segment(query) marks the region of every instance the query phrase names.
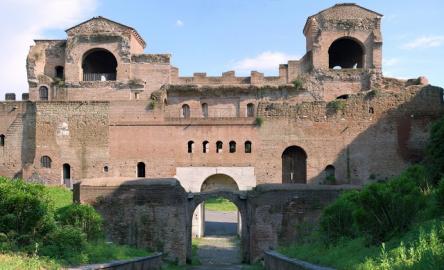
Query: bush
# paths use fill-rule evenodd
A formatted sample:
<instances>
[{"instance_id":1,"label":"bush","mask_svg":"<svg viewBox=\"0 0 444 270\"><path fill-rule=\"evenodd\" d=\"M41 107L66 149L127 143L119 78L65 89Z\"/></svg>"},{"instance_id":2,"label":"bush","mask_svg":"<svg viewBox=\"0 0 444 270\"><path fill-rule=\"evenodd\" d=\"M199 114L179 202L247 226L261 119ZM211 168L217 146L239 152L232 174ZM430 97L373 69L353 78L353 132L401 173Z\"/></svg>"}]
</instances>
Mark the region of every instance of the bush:
<instances>
[{"instance_id":1,"label":"bush","mask_svg":"<svg viewBox=\"0 0 444 270\"><path fill-rule=\"evenodd\" d=\"M92 206L88 205L75 204L71 204L71 205L61 208L56 212L56 220L62 225L69 225L79 229L86 234L88 240L99 240L102 236L102 225L103 221L101 217Z\"/></svg>"},{"instance_id":2,"label":"bush","mask_svg":"<svg viewBox=\"0 0 444 270\"><path fill-rule=\"evenodd\" d=\"M320 227L323 237L326 242L335 242L342 238L354 238L357 234L353 213L358 208L357 199L358 201L359 191L350 191L344 193L333 203L324 209L320 219Z\"/></svg>"},{"instance_id":3,"label":"bush","mask_svg":"<svg viewBox=\"0 0 444 270\"><path fill-rule=\"evenodd\" d=\"M44 245L38 254L61 260L63 260L71 264L75 264L87 262L88 260L87 256L83 252L87 245L86 234L82 232L79 228L68 225L66 226L61 226L56 229L51 233L50 233L45 241Z\"/></svg>"},{"instance_id":4,"label":"bush","mask_svg":"<svg viewBox=\"0 0 444 270\"><path fill-rule=\"evenodd\" d=\"M399 232L405 231L412 222L418 212L424 204L424 198L419 187L413 179L409 178L412 173L418 171L408 171L398 177L385 182L374 183L365 187L360 191L347 192L343 194L332 204L324 210L320 220L320 224L321 232L325 240L334 242L344 237L354 237L358 235L364 235L372 242L376 242L385 241L395 234Z\"/></svg>"},{"instance_id":5,"label":"bush","mask_svg":"<svg viewBox=\"0 0 444 270\"><path fill-rule=\"evenodd\" d=\"M293 85L296 90L299 90L303 88L303 84L302 80L298 79L296 79L292 81Z\"/></svg>"},{"instance_id":6,"label":"bush","mask_svg":"<svg viewBox=\"0 0 444 270\"><path fill-rule=\"evenodd\" d=\"M263 118L259 117L256 117L255 121L255 125L259 127L261 127L263 123L264 119L263 121Z\"/></svg>"},{"instance_id":7,"label":"bush","mask_svg":"<svg viewBox=\"0 0 444 270\"><path fill-rule=\"evenodd\" d=\"M332 101L327 104L327 108L332 110L336 112L344 110L346 107L346 102L343 100L336 100Z\"/></svg>"},{"instance_id":8,"label":"bush","mask_svg":"<svg viewBox=\"0 0 444 270\"><path fill-rule=\"evenodd\" d=\"M427 169L429 178L430 178L433 184L437 184L440 179L444 176L444 117L438 121L433 124L431 128L429 140L426 151L426 155L424 161L424 163Z\"/></svg>"},{"instance_id":9,"label":"bush","mask_svg":"<svg viewBox=\"0 0 444 270\"><path fill-rule=\"evenodd\" d=\"M436 191L436 195L437 209L441 211L440 213L442 214L444 210L444 176L439 183Z\"/></svg>"},{"instance_id":10,"label":"bush","mask_svg":"<svg viewBox=\"0 0 444 270\"><path fill-rule=\"evenodd\" d=\"M13 248L32 246L36 243L40 242L44 235L53 229L55 225L50 203L43 185L26 183L21 180L12 180L1 177L0 182L0 233L4 235L3 239L10 244L6 245Z\"/></svg>"}]
</instances>

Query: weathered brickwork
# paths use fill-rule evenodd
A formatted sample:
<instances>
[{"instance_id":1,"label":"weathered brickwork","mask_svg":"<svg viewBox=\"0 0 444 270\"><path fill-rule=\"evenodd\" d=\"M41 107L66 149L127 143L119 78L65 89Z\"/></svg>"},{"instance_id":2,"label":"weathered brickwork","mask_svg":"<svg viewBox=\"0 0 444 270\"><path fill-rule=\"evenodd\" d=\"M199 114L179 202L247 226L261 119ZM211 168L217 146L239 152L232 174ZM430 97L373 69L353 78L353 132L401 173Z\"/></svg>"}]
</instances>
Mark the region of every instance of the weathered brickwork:
<instances>
[{"instance_id":1,"label":"weathered brickwork","mask_svg":"<svg viewBox=\"0 0 444 270\"><path fill-rule=\"evenodd\" d=\"M242 219L241 248L242 261L253 262L263 257L263 252L289 242L297 240L312 229L317 221L323 207L337 197L342 191L357 187L349 186L289 185L272 185L268 184L260 185L253 191L243 192L234 192L219 190L209 192L193 193L186 192L176 179L142 179L136 180L121 178L103 178L85 180L75 186L74 199L79 202L92 204L104 217L107 235L111 241L123 244L129 244L164 252L169 259L177 261L182 264L191 259L191 226L193 212L199 204L211 197L223 197L235 203L239 210Z\"/></svg>"},{"instance_id":2,"label":"weathered brickwork","mask_svg":"<svg viewBox=\"0 0 444 270\"><path fill-rule=\"evenodd\" d=\"M181 77L178 68L172 66L170 54L144 54L146 44L134 28L100 17L93 18L67 30L67 40L36 40L27 57L29 101L6 101L0 104L0 158L0 174L12 177L20 177L55 185L69 185L81 179L103 177L139 177L159 178L177 177L186 191L201 191L199 183L219 171L235 180L239 189L246 190L262 183L325 183L330 173L336 184L362 184L375 179L383 179L398 173L411 163L421 160L430 123L444 112L442 88L430 86L424 77L407 81L383 77L381 62L381 15L354 4L338 4L309 17L303 30L307 43L307 51L303 58L279 65L279 75L270 77L253 70L251 76L239 77L231 70L217 77L197 72L191 77ZM189 169L195 169L196 180Z\"/></svg>"}]
</instances>

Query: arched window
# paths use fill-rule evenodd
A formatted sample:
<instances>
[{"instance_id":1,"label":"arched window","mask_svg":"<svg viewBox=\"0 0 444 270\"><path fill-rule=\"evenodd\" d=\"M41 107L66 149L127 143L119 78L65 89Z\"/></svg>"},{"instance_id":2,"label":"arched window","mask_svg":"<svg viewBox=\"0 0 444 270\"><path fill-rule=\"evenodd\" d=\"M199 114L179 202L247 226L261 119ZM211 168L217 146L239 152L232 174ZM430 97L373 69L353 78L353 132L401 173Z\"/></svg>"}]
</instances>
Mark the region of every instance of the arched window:
<instances>
[{"instance_id":1,"label":"arched window","mask_svg":"<svg viewBox=\"0 0 444 270\"><path fill-rule=\"evenodd\" d=\"M137 177L142 178L146 177L145 176L145 163L143 162L139 162L137 165Z\"/></svg>"},{"instance_id":2,"label":"arched window","mask_svg":"<svg viewBox=\"0 0 444 270\"><path fill-rule=\"evenodd\" d=\"M223 143L221 141L217 141L216 144L216 153L222 153Z\"/></svg>"},{"instance_id":3,"label":"arched window","mask_svg":"<svg viewBox=\"0 0 444 270\"><path fill-rule=\"evenodd\" d=\"M64 67L62 66L56 66L55 69L55 77L59 79L63 79L64 77Z\"/></svg>"},{"instance_id":4,"label":"arched window","mask_svg":"<svg viewBox=\"0 0 444 270\"><path fill-rule=\"evenodd\" d=\"M2 134L0 136L0 145L2 148L5 144L5 136L6 135Z\"/></svg>"},{"instance_id":5,"label":"arched window","mask_svg":"<svg viewBox=\"0 0 444 270\"><path fill-rule=\"evenodd\" d=\"M41 164L41 167L46 168L51 168L51 165L52 161L50 157L48 156L42 156L40 160Z\"/></svg>"},{"instance_id":6,"label":"arched window","mask_svg":"<svg viewBox=\"0 0 444 270\"><path fill-rule=\"evenodd\" d=\"M188 149L188 153L193 153L194 151L193 152L194 148L194 142L192 141L188 141L188 145L187 143Z\"/></svg>"},{"instance_id":7,"label":"arched window","mask_svg":"<svg viewBox=\"0 0 444 270\"><path fill-rule=\"evenodd\" d=\"M182 107L182 117L185 118L190 118L190 108L188 104L184 104Z\"/></svg>"},{"instance_id":8,"label":"arched window","mask_svg":"<svg viewBox=\"0 0 444 270\"><path fill-rule=\"evenodd\" d=\"M106 174L109 170L109 168L106 164L103 168L103 170Z\"/></svg>"},{"instance_id":9,"label":"arched window","mask_svg":"<svg viewBox=\"0 0 444 270\"><path fill-rule=\"evenodd\" d=\"M291 146L286 148L282 155L282 183L307 183L307 155L305 151L301 147L297 146Z\"/></svg>"},{"instance_id":10,"label":"arched window","mask_svg":"<svg viewBox=\"0 0 444 270\"><path fill-rule=\"evenodd\" d=\"M236 142L234 141L230 141L229 144L229 152L231 153L235 153L236 151Z\"/></svg>"},{"instance_id":11,"label":"arched window","mask_svg":"<svg viewBox=\"0 0 444 270\"><path fill-rule=\"evenodd\" d=\"M48 88L45 86L41 86L39 89L39 94L40 100L48 100Z\"/></svg>"},{"instance_id":12,"label":"arched window","mask_svg":"<svg viewBox=\"0 0 444 270\"><path fill-rule=\"evenodd\" d=\"M254 117L255 112L254 111L254 104L252 103L248 103L247 106L247 117Z\"/></svg>"},{"instance_id":13,"label":"arched window","mask_svg":"<svg viewBox=\"0 0 444 270\"><path fill-rule=\"evenodd\" d=\"M245 145L245 153L251 153L252 151L252 143L250 141L246 141L244 145Z\"/></svg>"},{"instance_id":14,"label":"arched window","mask_svg":"<svg viewBox=\"0 0 444 270\"><path fill-rule=\"evenodd\" d=\"M208 153L209 151L209 143L208 141L204 141L202 144L203 148L203 153Z\"/></svg>"},{"instance_id":15,"label":"arched window","mask_svg":"<svg viewBox=\"0 0 444 270\"><path fill-rule=\"evenodd\" d=\"M117 70L117 61L112 53L104 49L92 49L85 54L83 58L82 66L83 72L83 81L112 81L116 80Z\"/></svg>"},{"instance_id":16,"label":"arched window","mask_svg":"<svg viewBox=\"0 0 444 270\"><path fill-rule=\"evenodd\" d=\"M67 188L71 188L71 168L69 164L68 163L64 163L66 164L63 164L63 183Z\"/></svg>"},{"instance_id":17,"label":"arched window","mask_svg":"<svg viewBox=\"0 0 444 270\"><path fill-rule=\"evenodd\" d=\"M208 105L207 103L203 103L202 106L202 114L204 118L208 118Z\"/></svg>"},{"instance_id":18,"label":"arched window","mask_svg":"<svg viewBox=\"0 0 444 270\"><path fill-rule=\"evenodd\" d=\"M327 165L324 171L325 175L325 183L328 184L335 184L336 180L335 173L335 167L332 165Z\"/></svg>"},{"instance_id":19,"label":"arched window","mask_svg":"<svg viewBox=\"0 0 444 270\"><path fill-rule=\"evenodd\" d=\"M362 46L356 41L350 38L340 38L333 42L330 47L328 51L329 55L329 68L333 69L334 68L344 69L345 68L362 68L364 59L364 51Z\"/></svg>"}]
</instances>

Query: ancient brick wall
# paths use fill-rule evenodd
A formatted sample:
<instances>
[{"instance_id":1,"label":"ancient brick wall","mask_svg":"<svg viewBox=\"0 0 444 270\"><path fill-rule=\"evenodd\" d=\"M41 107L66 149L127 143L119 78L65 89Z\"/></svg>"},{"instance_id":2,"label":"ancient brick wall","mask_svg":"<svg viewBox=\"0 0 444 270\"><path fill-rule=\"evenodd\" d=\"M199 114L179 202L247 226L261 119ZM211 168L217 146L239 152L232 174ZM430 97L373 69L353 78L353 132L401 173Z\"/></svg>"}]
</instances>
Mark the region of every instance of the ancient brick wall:
<instances>
[{"instance_id":1,"label":"ancient brick wall","mask_svg":"<svg viewBox=\"0 0 444 270\"><path fill-rule=\"evenodd\" d=\"M186 255L187 228L186 223L187 200L185 191L175 179L139 180L105 179L105 180L96 179L82 182L80 186L76 186L78 196L75 201L92 204L101 214L105 221L105 229L108 239L116 243L132 245L141 248L146 248L152 251L162 251L167 258L181 264L185 263Z\"/></svg>"}]
</instances>

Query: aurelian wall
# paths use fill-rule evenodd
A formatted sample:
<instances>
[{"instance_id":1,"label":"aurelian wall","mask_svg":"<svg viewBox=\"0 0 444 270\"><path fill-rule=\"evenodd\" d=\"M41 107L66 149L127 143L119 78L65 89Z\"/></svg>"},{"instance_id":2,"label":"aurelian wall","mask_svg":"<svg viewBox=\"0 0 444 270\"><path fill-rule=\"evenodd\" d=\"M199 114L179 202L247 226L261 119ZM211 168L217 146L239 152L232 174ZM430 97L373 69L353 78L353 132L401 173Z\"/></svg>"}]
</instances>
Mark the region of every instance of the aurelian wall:
<instances>
[{"instance_id":1,"label":"aurelian wall","mask_svg":"<svg viewBox=\"0 0 444 270\"><path fill-rule=\"evenodd\" d=\"M151 251L162 251L167 259L184 264L186 259L186 237L187 233L186 219L187 201L185 191L175 179L146 179L142 180L120 179L94 179L83 182L75 187L76 201L93 205L100 213L104 219L106 236L110 241L121 244L133 245L139 248L145 248Z\"/></svg>"},{"instance_id":2,"label":"aurelian wall","mask_svg":"<svg viewBox=\"0 0 444 270\"><path fill-rule=\"evenodd\" d=\"M108 147L108 103L104 102L46 102L42 101L35 103L35 150L34 159L31 165L24 168L23 177L55 185L62 183L62 167L65 163L70 165L71 169L71 178L75 180L101 175L103 166L109 158ZM43 167L40 159L44 156L48 156L51 160L50 168Z\"/></svg>"}]
</instances>

